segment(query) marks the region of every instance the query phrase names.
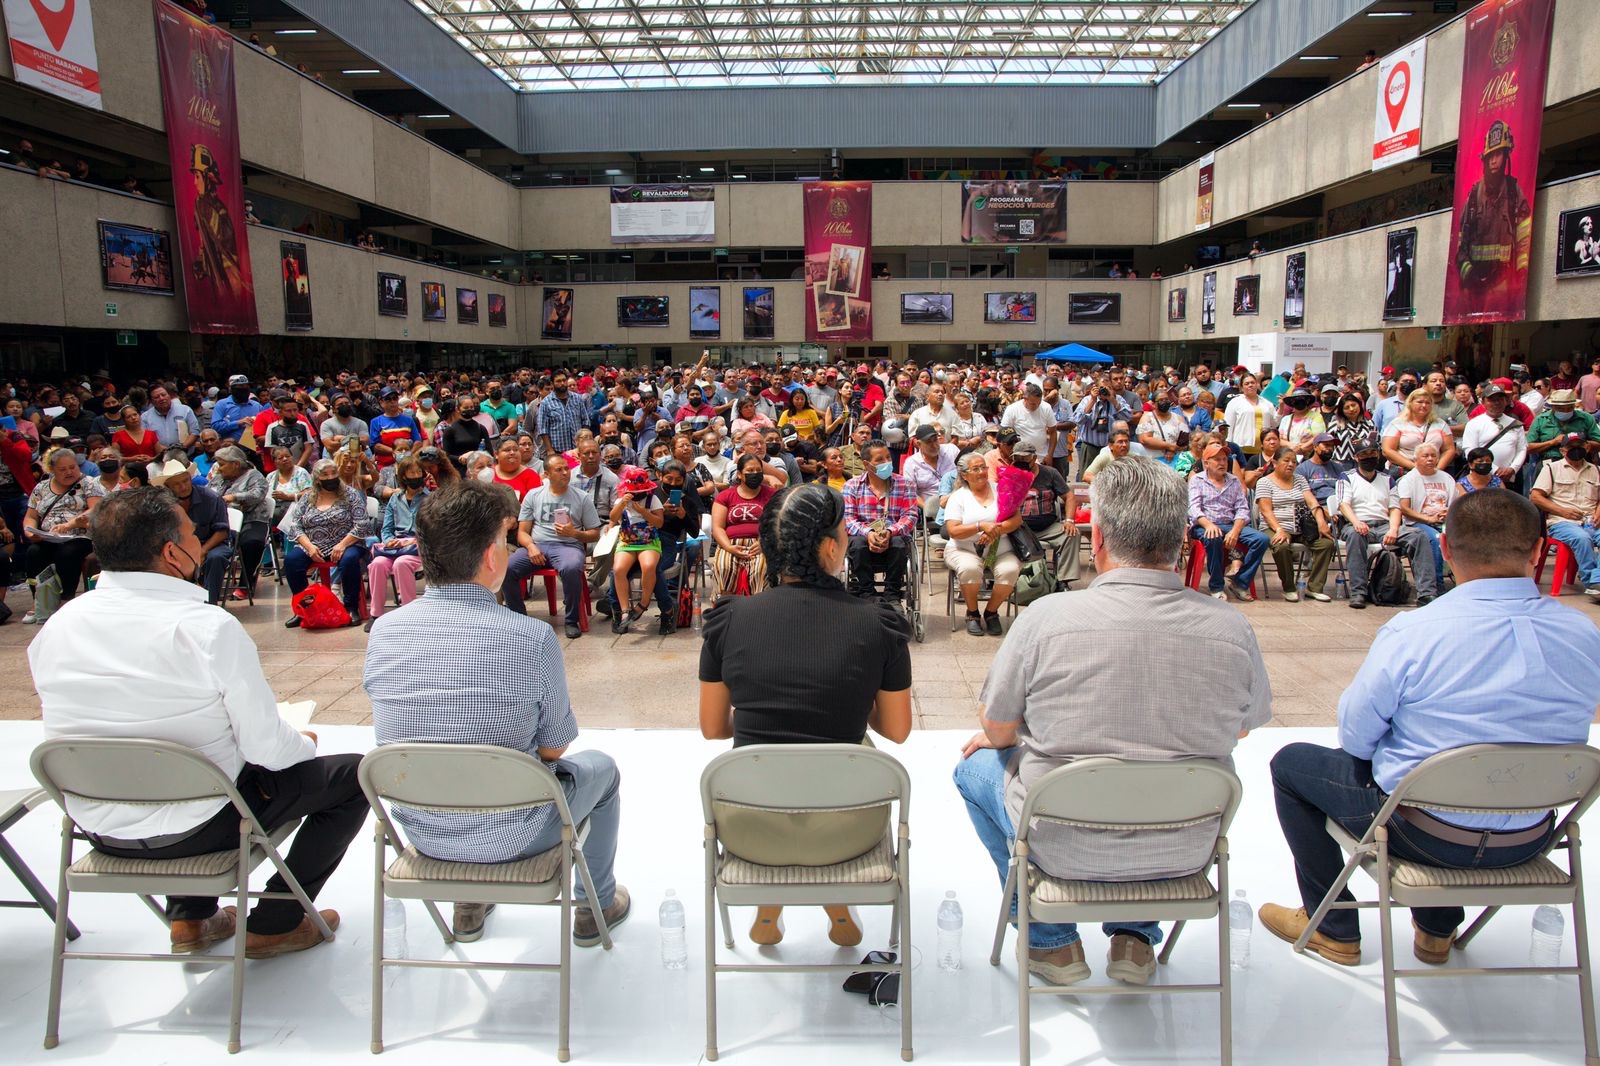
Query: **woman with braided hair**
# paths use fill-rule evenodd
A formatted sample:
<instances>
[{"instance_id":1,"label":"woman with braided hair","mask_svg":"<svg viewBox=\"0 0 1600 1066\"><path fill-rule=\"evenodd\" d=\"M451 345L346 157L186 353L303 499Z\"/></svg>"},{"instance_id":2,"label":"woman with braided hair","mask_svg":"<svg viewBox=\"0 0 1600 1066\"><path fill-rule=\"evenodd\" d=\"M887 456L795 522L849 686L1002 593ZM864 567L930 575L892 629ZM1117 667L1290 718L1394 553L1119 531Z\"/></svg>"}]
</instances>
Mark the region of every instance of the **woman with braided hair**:
<instances>
[{"instance_id":1,"label":"woman with braided hair","mask_svg":"<svg viewBox=\"0 0 1600 1066\"><path fill-rule=\"evenodd\" d=\"M867 743L867 728L898 744L908 737L911 725L910 625L894 606L851 596L838 576L848 549L842 497L822 484L787 487L767 504L760 523L759 542L774 587L750 597L724 597L705 616L700 668L700 727L706 739L732 739L735 745L786 743ZM756 864L825 866L850 860L875 848L888 832L889 807L801 816L718 806L719 835L728 851ZM845 906L828 906L829 939L842 947L859 944L862 934L857 917ZM758 944L773 945L782 940L781 906L759 907L750 938ZM773 657L772 649L791 645L797 633L809 634L807 655Z\"/></svg>"}]
</instances>

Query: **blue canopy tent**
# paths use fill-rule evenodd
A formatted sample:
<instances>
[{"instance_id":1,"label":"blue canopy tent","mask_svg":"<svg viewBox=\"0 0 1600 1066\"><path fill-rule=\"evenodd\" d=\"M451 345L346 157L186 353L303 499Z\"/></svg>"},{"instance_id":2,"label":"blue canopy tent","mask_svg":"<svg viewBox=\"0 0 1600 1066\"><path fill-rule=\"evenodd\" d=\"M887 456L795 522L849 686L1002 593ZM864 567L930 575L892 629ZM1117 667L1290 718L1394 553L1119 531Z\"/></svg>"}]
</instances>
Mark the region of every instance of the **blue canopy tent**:
<instances>
[{"instance_id":1,"label":"blue canopy tent","mask_svg":"<svg viewBox=\"0 0 1600 1066\"><path fill-rule=\"evenodd\" d=\"M1037 353L1036 358L1040 360L1082 364L1109 364L1114 362L1113 357L1076 342Z\"/></svg>"}]
</instances>

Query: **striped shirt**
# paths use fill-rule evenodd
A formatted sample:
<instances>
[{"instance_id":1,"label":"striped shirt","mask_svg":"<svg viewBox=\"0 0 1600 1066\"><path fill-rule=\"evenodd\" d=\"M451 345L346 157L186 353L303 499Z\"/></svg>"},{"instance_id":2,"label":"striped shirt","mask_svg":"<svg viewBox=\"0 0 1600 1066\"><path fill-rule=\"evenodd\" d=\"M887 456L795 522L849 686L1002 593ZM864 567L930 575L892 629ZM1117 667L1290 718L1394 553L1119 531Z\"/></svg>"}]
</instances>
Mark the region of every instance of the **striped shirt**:
<instances>
[{"instance_id":1,"label":"striped shirt","mask_svg":"<svg viewBox=\"0 0 1600 1066\"><path fill-rule=\"evenodd\" d=\"M387 612L374 623L365 660L363 686L371 701L377 744L416 742L495 745L537 756L538 749L563 749L579 735L569 702L563 661L551 627L498 606L492 592L475 584L431 586L425 595L398 609ZM413 845L424 854L441 860L492 863L522 858L557 815L551 804L517 810L473 815L395 808L395 813Z\"/></svg>"},{"instance_id":2,"label":"striped shirt","mask_svg":"<svg viewBox=\"0 0 1600 1066\"><path fill-rule=\"evenodd\" d=\"M548 436L552 450L556 452L564 452L573 448L577 431L589 424L590 406L578 393L570 392L564 401L553 392L538 405L536 417L536 432L542 436Z\"/></svg>"}]
</instances>

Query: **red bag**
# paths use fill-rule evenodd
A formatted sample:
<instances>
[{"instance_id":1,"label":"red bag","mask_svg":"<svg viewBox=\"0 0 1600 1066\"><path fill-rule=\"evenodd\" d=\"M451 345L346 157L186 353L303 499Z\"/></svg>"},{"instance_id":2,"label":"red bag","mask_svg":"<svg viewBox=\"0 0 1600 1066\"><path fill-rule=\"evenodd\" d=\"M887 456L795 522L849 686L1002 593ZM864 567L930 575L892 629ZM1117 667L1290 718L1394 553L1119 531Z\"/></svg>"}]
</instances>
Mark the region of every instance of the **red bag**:
<instances>
[{"instance_id":1,"label":"red bag","mask_svg":"<svg viewBox=\"0 0 1600 1066\"><path fill-rule=\"evenodd\" d=\"M350 625L350 615L331 589L319 583L312 583L301 593L293 597L292 604L293 613L302 619L302 629L340 628Z\"/></svg>"}]
</instances>

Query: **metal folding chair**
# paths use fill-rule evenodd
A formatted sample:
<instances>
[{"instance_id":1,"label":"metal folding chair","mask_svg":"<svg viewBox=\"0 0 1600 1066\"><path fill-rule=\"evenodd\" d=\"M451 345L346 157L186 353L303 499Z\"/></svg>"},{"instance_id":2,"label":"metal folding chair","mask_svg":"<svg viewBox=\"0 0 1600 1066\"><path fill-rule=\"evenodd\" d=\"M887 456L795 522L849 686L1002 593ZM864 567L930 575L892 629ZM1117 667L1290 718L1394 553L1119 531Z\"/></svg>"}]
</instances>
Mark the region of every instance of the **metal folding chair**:
<instances>
[{"instance_id":1,"label":"metal folding chair","mask_svg":"<svg viewBox=\"0 0 1600 1066\"><path fill-rule=\"evenodd\" d=\"M0 900L0 906L17 908L36 907L42 910L54 921L57 915L56 902L23 859L5 838L4 834L31 811L45 802L49 795L41 789L24 789L0 791L0 859L30 895L31 900L23 901ZM78 929L69 922L67 926L67 939L76 940L80 935Z\"/></svg>"},{"instance_id":2,"label":"metal folding chair","mask_svg":"<svg viewBox=\"0 0 1600 1066\"><path fill-rule=\"evenodd\" d=\"M1231 982L1228 929L1224 925L1229 888L1227 832L1243 794L1236 775L1212 760L1191 759L1168 762L1128 761L1104 757L1081 759L1049 772L1028 789L1017 830L989 963L998 967L1013 895L1016 899L1019 1060L1025 1066L1031 1058L1030 1006L1034 995L1161 995L1179 993L1218 993L1221 1063L1231 1064ZM1030 922L1177 921L1157 961L1167 963L1187 920L1212 918L1218 922L1218 979L1215 983L1141 986L1031 986L1027 969ZM1099 882L1055 878L1031 863L1029 838L1035 821L1057 821L1082 829L1124 833L1216 824L1215 845L1201 870L1185 877L1145 881ZM1208 874L1215 868L1215 886Z\"/></svg>"},{"instance_id":3,"label":"metal folding chair","mask_svg":"<svg viewBox=\"0 0 1600 1066\"><path fill-rule=\"evenodd\" d=\"M704 819L707 1060L718 1058L716 978L718 974L781 971L815 973L842 972L896 973L900 975L901 1058L912 1060L911 942L908 814L910 779L903 766L891 756L860 745L836 744L749 745L720 755L706 766L700 781ZM892 908L890 946L901 949L897 964L730 964L717 962L716 920L720 909L726 948L734 947L729 905L887 905ZM898 806L898 829L867 854L828 867L757 865L724 850L718 834L717 807L724 804L740 808L785 813L846 811L891 804Z\"/></svg>"},{"instance_id":4,"label":"metal folding chair","mask_svg":"<svg viewBox=\"0 0 1600 1066\"><path fill-rule=\"evenodd\" d=\"M228 1053L239 1052L245 968L245 921L250 899L296 899L326 941L335 936L280 855L279 846L300 824L296 818L270 831L263 826L221 770L196 752L168 741L127 738L66 737L45 741L33 751L30 762L34 776L63 810L61 857L45 1042L46 1049L57 1047L64 961L72 959L231 963L233 967ZM70 892L128 893L138 895L165 925L167 918L152 896L235 896L239 924L231 956L160 953L67 952L64 946L69 929ZM240 840L238 849L176 859L137 859L116 857L92 850L74 862L73 842L90 839L70 815L69 800L147 807L208 799L225 799L240 816ZM290 888L289 894L250 891L250 871L269 860Z\"/></svg>"},{"instance_id":5,"label":"metal folding chair","mask_svg":"<svg viewBox=\"0 0 1600 1066\"><path fill-rule=\"evenodd\" d=\"M371 1052L383 1051L383 968L400 967L548 972L559 973L558 1061L568 1061L574 868L581 878L605 950L613 944L582 850L589 823L574 824L563 789L554 774L533 755L494 745L406 743L387 745L368 753L359 765L358 780L377 818L375 829ZM559 964L453 960L389 959L383 954L385 898L421 900L447 945L455 942L451 929L438 910L437 901L558 906L561 912ZM529 858L500 863L455 862L430 858L404 843L389 810L395 805L472 816L523 810L546 804L553 805L562 826L560 845ZM389 848L395 849L396 859L385 865Z\"/></svg>"},{"instance_id":6,"label":"metal folding chair","mask_svg":"<svg viewBox=\"0 0 1600 1066\"><path fill-rule=\"evenodd\" d=\"M1390 1066L1401 1066L1395 978L1487 976L1574 975L1578 978L1586 1066L1600 1066L1580 857L1578 820L1600 794L1600 749L1585 745L1481 745L1453 749L1431 756L1404 777L1359 840L1330 818L1326 830L1350 857L1293 947L1300 954L1330 909L1379 909L1385 1009ZM1503 905L1545 905L1572 907L1577 966L1395 969L1392 935L1392 907L1486 906L1454 945L1463 950ZM1401 806L1437 811L1482 814L1534 814L1567 807L1543 853L1522 865L1495 869L1459 869L1430 866L1390 856L1388 823ZM1358 867L1378 882L1377 901L1337 900ZM1566 850L1567 870L1563 870L1548 857L1554 850Z\"/></svg>"}]
</instances>

